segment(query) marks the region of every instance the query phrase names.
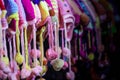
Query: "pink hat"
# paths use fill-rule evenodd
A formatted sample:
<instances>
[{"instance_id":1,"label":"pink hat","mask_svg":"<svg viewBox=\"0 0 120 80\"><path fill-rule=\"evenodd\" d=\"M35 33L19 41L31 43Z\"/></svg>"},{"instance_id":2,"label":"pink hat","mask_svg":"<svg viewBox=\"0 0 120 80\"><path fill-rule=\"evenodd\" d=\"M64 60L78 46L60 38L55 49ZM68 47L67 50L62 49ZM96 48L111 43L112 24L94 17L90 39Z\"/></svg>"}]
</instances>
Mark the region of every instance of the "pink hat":
<instances>
[{"instance_id":1,"label":"pink hat","mask_svg":"<svg viewBox=\"0 0 120 80\"><path fill-rule=\"evenodd\" d=\"M80 23L80 16L82 13L82 12L78 6L75 2L74 0L67 0L67 1L69 4L74 14L75 18L75 23L78 24Z\"/></svg>"},{"instance_id":2,"label":"pink hat","mask_svg":"<svg viewBox=\"0 0 120 80\"><path fill-rule=\"evenodd\" d=\"M26 16L26 20L27 20L29 25L35 24L35 17L34 10L30 1L31 0L22 0L22 2L25 12Z\"/></svg>"},{"instance_id":3,"label":"pink hat","mask_svg":"<svg viewBox=\"0 0 120 80\"><path fill-rule=\"evenodd\" d=\"M47 59L50 61L56 59L58 56L58 54L51 48L47 50L46 55Z\"/></svg>"},{"instance_id":4,"label":"pink hat","mask_svg":"<svg viewBox=\"0 0 120 80\"><path fill-rule=\"evenodd\" d=\"M53 8L52 4L50 0L45 0L47 3L49 7Z\"/></svg>"},{"instance_id":5,"label":"pink hat","mask_svg":"<svg viewBox=\"0 0 120 80\"><path fill-rule=\"evenodd\" d=\"M35 17L36 21L36 25L38 25L41 21L41 13L39 8L38 5L33 3L34 2L30 2L32 3L32 6L34 10Z\"/></svg>"},{"instance_id":6,"label":"pink hat","mask_svg":"<svg viewBox=\"0 0 120 80\"><path fill-rule=\"evenodd\" d=\"M66 27L67 33L67 40L71 40L73 32L75 19L72 12L70 7L66 0L62 1L64 0L57 0L58 2L58 6L60 10L60 18L61 16L60 23L60 25L61 23L60 28L63 29ZM63 26L63 24L64 24L64 25Z\"/></svg>"}]
</instances>

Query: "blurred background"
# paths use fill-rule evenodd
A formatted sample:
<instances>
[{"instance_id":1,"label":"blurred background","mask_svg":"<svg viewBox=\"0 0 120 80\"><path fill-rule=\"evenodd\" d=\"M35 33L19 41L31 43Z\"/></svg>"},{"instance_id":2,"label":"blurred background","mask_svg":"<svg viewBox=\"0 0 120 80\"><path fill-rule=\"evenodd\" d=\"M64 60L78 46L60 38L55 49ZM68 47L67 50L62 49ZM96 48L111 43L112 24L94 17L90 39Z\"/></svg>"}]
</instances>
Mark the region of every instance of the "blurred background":
<instances>
[{"instance_id":1,"label":"blurred background","mask_svg":"<svg viewBox=\"0 0 120 80\"><path fill-rule=\"evenodd\" d=\"M120 80L120 4L119 0L105 0L106 1L108 2L112 10L112 11L108 9L108 7L104 1L104 0L99 0L99 2L105 8L107 16L107 20L103 22L100 24L101 30L101 34L102 44L104 45L103 49L104 49L101 54L97 53L96 51L94 60L89 62L89 61L82 59L82 60L80 59L76 60L76 61L72 66L72 68L75 73L75 80ZM58 72L53 70L52 66L49 66L48 71L44 77L47 79L45 80L67 80L66 76L66 72L69 70L62 70ZM75 41L73 40L72 40L73 42ZM74 51L71 52L74 53ZM99 59L98 59L99 57L101 58ZM88 0L90 1L92 0ZM103 3L101 2L103 1ZM76 29L78 29L77 27ZM75 44L71 44L73 45ZM74 47L76 46L72 46ZM99 56L101 55L101 57Z\"/></svg>"}]
</instances>

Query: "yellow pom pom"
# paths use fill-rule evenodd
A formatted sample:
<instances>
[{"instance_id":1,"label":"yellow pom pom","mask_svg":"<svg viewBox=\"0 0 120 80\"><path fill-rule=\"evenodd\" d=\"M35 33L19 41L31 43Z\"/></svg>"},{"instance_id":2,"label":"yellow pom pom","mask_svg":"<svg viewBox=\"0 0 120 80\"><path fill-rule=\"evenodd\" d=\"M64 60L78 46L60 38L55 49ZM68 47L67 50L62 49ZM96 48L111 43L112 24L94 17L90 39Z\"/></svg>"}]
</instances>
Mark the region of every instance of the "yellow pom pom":
<instances>
[{"instance_id":1,"label":"yellow pom pom","mask_svg":"<svg viewBox=\"0 0 120 80\"><path fill-rule=\"evenodd\" d=\"M88 55L88 59L92 61L93 59L94 61L94 55L95 54L91 53Z\"/></svg>"},{"instance_id":2,"label":"yellow pom pom","mask_svg":"<svg viewBox=\"0 0 120 80\"><path fill-rule=\"evenodd\" d=\"M7 65L9 65L9 61L8 57L2 57L2 61Z\"/></svg>"},{"instance_id":3,"label":"yellow pom pom","mask_svg":"<svg viewBox=\"0 0 120 80\"><path fill-rule=\"evenodd\" d=\"M43 66L42 68L42 72L40 74L41 76L45 75L45 74L47 71L47 66Z\"/></svg>"},{"instance_id":4,"label":"yellow pom pom","mask_svg":"<svg viewBox=\"0 0 120 80\"><path fill-rule=\"evenodd\" d=\"M15 59L18 64L21 65L22 64L24 60L23 56L19 53L16 53Z\"/></svg>"}]
</instances>

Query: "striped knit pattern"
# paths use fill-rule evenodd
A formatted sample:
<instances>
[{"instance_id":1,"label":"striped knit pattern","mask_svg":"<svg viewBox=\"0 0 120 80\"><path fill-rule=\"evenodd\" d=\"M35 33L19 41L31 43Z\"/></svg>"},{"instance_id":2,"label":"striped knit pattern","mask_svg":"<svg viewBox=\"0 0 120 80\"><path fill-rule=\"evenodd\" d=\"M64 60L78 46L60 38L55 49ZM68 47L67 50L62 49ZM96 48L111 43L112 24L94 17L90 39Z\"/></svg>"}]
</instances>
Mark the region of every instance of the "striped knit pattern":
<instances>
[{"instance_id":1,"label":"striped knit pattern","mask_svg":"<svg viewBox=\"0 0 120 80\"><path fill-rule=\"evenodd\" d=\"M51 0L52 5L56 15L58 15L58 7L57 0Z\"/></svg>"}]
</instances>

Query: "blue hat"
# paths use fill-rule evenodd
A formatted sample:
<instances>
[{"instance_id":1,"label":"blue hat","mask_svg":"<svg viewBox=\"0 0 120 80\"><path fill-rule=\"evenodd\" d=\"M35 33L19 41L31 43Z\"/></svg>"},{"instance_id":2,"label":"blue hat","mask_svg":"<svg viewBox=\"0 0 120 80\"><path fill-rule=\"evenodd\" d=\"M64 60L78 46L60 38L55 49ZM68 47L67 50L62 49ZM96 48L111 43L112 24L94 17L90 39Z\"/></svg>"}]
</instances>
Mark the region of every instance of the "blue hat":
<instances>
[{"instance_id":1,"label":"blue hat","mask_svg":"<svg viewBox=\"0 0 120 80\"><path fill-rule=\"evenodd\" d=\"M18 7L16 3L15 4L14 0L4 0L5 5L7 12L7 16L9 16L13 14L18 12Z\"/></svg>"}]
</instances>

